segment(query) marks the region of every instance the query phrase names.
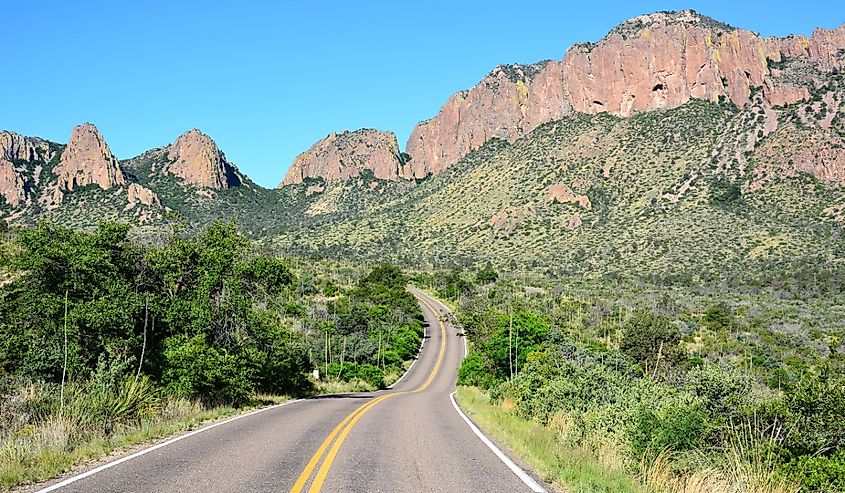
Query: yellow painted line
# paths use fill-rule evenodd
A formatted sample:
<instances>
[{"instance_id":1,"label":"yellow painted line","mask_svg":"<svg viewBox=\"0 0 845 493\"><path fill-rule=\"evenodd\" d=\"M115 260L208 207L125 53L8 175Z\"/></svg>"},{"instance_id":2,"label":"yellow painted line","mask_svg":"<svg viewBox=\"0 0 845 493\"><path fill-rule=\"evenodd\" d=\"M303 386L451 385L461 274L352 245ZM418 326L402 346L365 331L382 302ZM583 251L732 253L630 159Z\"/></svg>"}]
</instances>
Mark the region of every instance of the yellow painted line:
<instances>
[{"instance_id":1,"label":"yellow painted line","mask_svg":"<svg viewBox=\"0 0 845 493\"><path fill-rule=\"evenodd\" d=\"M437 310L423 298L417 298L434 313L436 317L441 330L441 343L439 353L434 367L426 382L418 388L412 392L421 392L429 386L438 372L444 356L446 343L446 331L443 323Z\"/></svg>"},{"instance_id":2,"label":"yellow painted line","mask_svg":"<svg viewBox=\"0 0 845 493\"><path fill-rule=\"evenodd\" d=\"M335 428L323 442L304 469L291 489L291 493L300 493L304 488L314 469L317 465L328 447L344 426L351 420L364 408L368 405L378 401L389 396L389 394L380 397L361 405L343 419Z\"/></svg>"},{"instance_id":3,"label":"yellow painted line","mask_svg":"<svg viewBox=\"0 0 845 493\"><path fill-rule=\"evenodd\" d=\"M316 493L320 492L323 484L336 456L339 451L342 444L347 436L358 421L371 409L381 401L372 401L365 406L349 423L344 429L329 451L318 472L308 492L311 493ZM381 400L401 394L400 392L384 395Z\"/></svg>"},{"instance_id":4,"label":"yellow painted line","mask_svg":"<svg viewBox=\"0 0 845 493\"><path fill-rule=\"evenodd\" d=\"M395 392L383 395L364 404L356 409L342 420L332 432L324 441L312 457L292 488L290 493L301 493L316 466L320 461L327 448L332 445L322 463L308 492L313 493L319 493L335 459L344 441L352 429L365 414L383 400L400 394L421 392L430 386L437 374L444 358L446 343L446 330L438 312L432 305L422 298L417 298L432 311L437 318L441 334L441 344L435 365L426 381L415 390Z\"/></svg>"}]
</instances>

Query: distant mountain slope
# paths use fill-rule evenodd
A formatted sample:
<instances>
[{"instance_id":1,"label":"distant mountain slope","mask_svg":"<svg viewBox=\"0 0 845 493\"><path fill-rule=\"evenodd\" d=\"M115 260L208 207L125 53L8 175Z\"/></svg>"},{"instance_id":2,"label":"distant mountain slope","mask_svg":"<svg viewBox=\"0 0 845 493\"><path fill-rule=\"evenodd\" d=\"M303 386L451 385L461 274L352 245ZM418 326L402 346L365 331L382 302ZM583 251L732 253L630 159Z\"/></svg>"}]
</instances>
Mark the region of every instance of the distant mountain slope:
<instances>
[{"instance_id":1,"label":"distant mountain slope","mask_svg":"<svg viewBox=\"0 0 845 493\"><path fill-rule=\"evenodd\" d=\"M543 125L512 143L493 139L441 175L428 179L397 203L367 215L285 233L274 241L279 248L418 263L460 264L488 261L585 276L620 275L718 278L722 273L764 266L788 269L787 264L813 259L827 266L845 262L845 197L843 167L843 116L820 110L822 100L841 100L845 92L840 75L826 89L814 92L809 102L773 111L757 90L743 111L728 102L719 105L694 100L674 109L642 113L629 118L576 114Z\"/></svg>"},{"instance_id":2,"label":"distant mountain slope","mask_svg":"<svg viewBox=\"0 0 845 493\"><path fill-rule=\"evenodd\" d=\"M640 112L678 107L693 98L715 102L725 97L741 108L748 104L753 90L765 87L764 99L769 106L788 104L807 99L810 88L845 65L845 25L833 31L818 29L812 37L762 38L755 33L731 27L690 10L679 12L661 12L640 16L619 25L597 43L580 43L570 48L561 61L552 60L526 66L506 65L498 67L471 89L454 94L434 118L420 123L412 133L406 146L415 178L440 173L492 137L513 141L542 124L576 112L589 114L606 113L627 117ZM791 63L790 77L784 77L777 65Z\"/></svg>"},{"instance_id":3,"label":"distant mountain slope","mask_svg":"<svg viewBox=\"0 0 845 493\"><path fill-rule=\"evenodd\" d=\"M138 234L153 238L176 231L189 233L216 220L236 220L246 233L280 250L323 255L329 254L421 264L511 263L559 273L718 278L724 270L767 271L806 261L817 267L841 265L845 259L845 133L843 65L845 61L845 28L816 31L812 37L763 38L690 11L643 15L620 25L598 42L572 46L562 60L497 67L474 88L454 95L435 118L420 124L403 153L393 133L367 129L330 135L299 156L279 189L263 189L241 173L209 137L195 128L167 145L119 162L93 124L75 128L67 146L9 132L0 132L0 215L13 224L24 225L46 219L85 229L107 218L139 225Z\"/></svg>"}]
</instances>

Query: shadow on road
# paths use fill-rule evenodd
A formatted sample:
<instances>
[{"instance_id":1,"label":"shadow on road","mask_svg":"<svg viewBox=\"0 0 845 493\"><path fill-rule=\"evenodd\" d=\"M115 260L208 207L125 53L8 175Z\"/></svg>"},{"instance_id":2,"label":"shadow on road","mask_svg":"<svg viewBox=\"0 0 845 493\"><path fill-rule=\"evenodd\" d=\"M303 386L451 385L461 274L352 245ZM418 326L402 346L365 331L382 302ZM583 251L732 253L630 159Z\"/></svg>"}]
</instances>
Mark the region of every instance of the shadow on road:
<instances>
[{"instance_id":1,"label":"shadow on road","mask_svg":"<svg viewBox=\"0 0 845 493\"><path fill-rule=\"evenodd\" d=\"M376 396L373 394L375 393L370 392L366 393L351 393L331 394L327 394L314 396L310 396L305 398L307 400L336 399L363 399L361 400L370 399Z\"/></svg>"}]
</instances>

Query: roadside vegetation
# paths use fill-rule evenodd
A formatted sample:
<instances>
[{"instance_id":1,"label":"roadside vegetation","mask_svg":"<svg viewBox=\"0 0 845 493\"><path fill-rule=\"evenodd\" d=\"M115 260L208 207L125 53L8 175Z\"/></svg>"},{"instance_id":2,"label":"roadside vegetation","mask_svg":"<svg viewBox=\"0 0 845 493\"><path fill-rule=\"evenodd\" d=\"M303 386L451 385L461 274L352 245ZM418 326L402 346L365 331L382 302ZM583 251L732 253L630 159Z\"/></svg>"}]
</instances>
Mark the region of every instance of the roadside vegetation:
<instances>
[{"instance_id":1,"label":"roadside vegetation","mask_svg":"<svg viewBox=\"0 0 845 493\"><path fill-rule=\"evenodd\" d=\"M459 371L459 402L483 426L549 479L574 491L713 492L845 492L845 358L842 291L820 283L815 288L791 293L771 287L730 291L713 288L664 288L642 284L584 283L492 275L482 271L419 275L419 282L451 301L472 349Z\"/></svg>"},{"instance_id":2,"label":"roadside vegetation","mask_svg":"<svg viewBox=\"0 0 845 493\"><path fill-rule=\"evenodd\" d=\"M422 314L413 297L405 289L408 279L398 267L354 265L273 257L239 233L234 224L217 223L192 238L173 236L157 247L132 241L129 226L105 222L92 232L81 232L45 223L30 229L0 233L0 464L0 487L5 488L54 476L83 461L96 460L112 451L190 428L250 408L317 393L380 388L395 381L417 354L423 333Z\"/></svg>"}]
</instances>

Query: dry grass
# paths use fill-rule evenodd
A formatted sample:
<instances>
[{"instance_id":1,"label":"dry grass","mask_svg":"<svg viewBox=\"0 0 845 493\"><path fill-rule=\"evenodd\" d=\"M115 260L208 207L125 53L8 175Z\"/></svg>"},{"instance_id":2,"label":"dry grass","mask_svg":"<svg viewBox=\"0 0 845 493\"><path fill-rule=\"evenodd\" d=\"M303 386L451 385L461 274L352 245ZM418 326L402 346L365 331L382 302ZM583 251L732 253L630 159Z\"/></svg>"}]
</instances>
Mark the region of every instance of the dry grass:
<instances>
[{"instance_id":1,"label":"dry grass","mask_svg":"<svg viewBox=\"0 0 845 493\"><path fill-rule=\"evenodd\" d=\"M775 442L779 439L780 429L776 427L763 434L756 433L751 423L742 423L727 440L720 453L708 455L700 453L701 468L689 473L679 473L674 470L673 451L666 449L660 451L655 458L649 458L652 454L647 452L640 461L638 469L641 481L648 489L657 493L798 493L801 489L799 485L793 484L783 478L776 469L777 459L773 451Z\"/></svg>"},{"instance_id":2,"label":"dry grass","mask_svg":"<svg viewBox=\"0 0 845 493\"><path fill-rule=\"evenodd\" d=\"M150 441L199 427L211 421L230 416L245 409L226 407L207 408L199 402L173 397L158 398L149 409L134 413L130 416L113 412L127 409L127 396L118 393L105 402L113 413L103 415L94 412L109 397L69 387L63 412L59 413L55 386L47 386L29 383L15 386L3 396L0 405L0 491L54 477L80 464L99 460L117 450L125 450ZM278 396L256 396L250 407L282 402L288 398ZM138 397L143 401L143 392Z\"/></svg>"},{"instance_id":3,"label":"dry grass","mask_svg":"<svg viewBox=\"0 0 845 493\"><path fill-rule=\"evenodd\" d=\"M773 462L749 460L733 450L727 453L727 461L719 468L709 468L687 473L678 473L673 470L672 452L664 449L656 457L642 460L639 465L639 478L644 487L655 493L798 493L801 488L779 477L772 466Z\"/></svg>"}]
</instances>

